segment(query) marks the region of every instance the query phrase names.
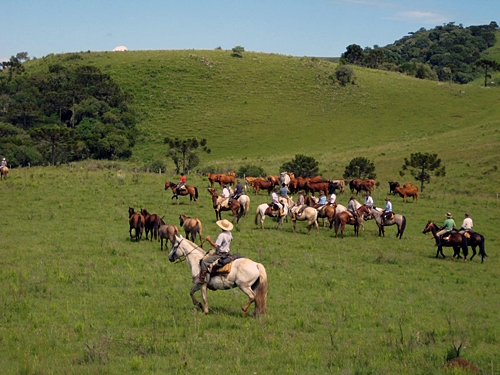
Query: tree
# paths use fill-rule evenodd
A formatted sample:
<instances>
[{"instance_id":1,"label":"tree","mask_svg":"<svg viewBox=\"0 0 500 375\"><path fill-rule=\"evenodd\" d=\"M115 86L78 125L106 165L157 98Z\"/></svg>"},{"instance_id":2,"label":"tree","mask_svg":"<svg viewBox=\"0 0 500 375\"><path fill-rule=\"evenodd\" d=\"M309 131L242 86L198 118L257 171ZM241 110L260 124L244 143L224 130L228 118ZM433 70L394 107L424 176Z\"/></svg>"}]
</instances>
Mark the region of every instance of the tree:
<instances>
[{"instance_id":1,"label":"tree","mask_svg":"<svg viewBox=\"0 0 500 375\"><path fill-rule=\"evenodd\" d=\"M356 157L351 160L349 165L345 169L343 176L345 178L356 178L371 179L375 179L376 177L374 164L368 159L364 157Z\"/></svg>"},{"instance_id":2,"label":"tree","mask_svg":"<svg viewBox=\"0 0 500 375\"><path fill-rule=\"evenodd\" d=\"M208 140L204 139L199 140L192 138L182 140L178 138L173 139L166 137L163 142L169 145L167 156L171 157L174 162L176 169L176 173L179 174L181 170L185 173L197 166L199 163L199 159L195 151L201 146L203 151L210 154L211 150L206 145Z\"/></svg>"},{"instance_id":3,"label":"tree","mask_svg":"<svg viewBox=\"0 0 500 375\"><path fill-rule=\"evenodd\" d=\"M418 181L420 181L421 185L421 191L424 192L424 183L430 183L430 172L434 172L434 176L445 176L445 166L441 166L441 159L438 159L437 154L431 154L427 153L423 154L419 152L420 153L411 154L410 159L405 158L404 163L400 172L399 172L401 176L404 176L406 171L409 170L411 175Z\"/></svg>"},{"instance_id":4,"label":"tree","mask_svg":"<svg viewBox=\"0 0 500 375\"><path fill-rule=\"evenodd\" d=\"M297 154L293 160L285 163L281 166L280 171L284 171L291 172L297 177L313 177L318 175L318 163L313 157L309 157L302 154Z\"/></svg>"},{"instance_id":5,"label":"tree","mask_svg":"<svg viewBox=\"0 0 500 375\"><path fill-rule=\"evenodd\" d=\"M33 129L30 133L31 138L32 138L43 143L48 143L50 146L51 155L51 159L52 165L55 165L56 144L63 146L65 146L71 143L73 136L73 131L65 126L51 125L45 126Z\"/></svg>"},{"instance_id":6,"label":"tree","mask_svg":"<svg viewBox=\"0 0 500 375\"><path fill-rule=\"evenodd\" d=\"M350 45L346 47L346 52L344 52L341 56L341 60L349 64L360 65L362 65L365 57L363 49L359 45L355 44Z\"/></svg>"},{"instance_id":7,"label":"tree","mask_svg":"<svg viewBox=\"0 0 500 375\"><path fill-rule=\"evenodd\" d=\"M492 60L482 59L479 60L475 62L475 66L484 70L484 85L486 88L487 84L487 79L492 77L491 76L488 72L489 71L496 71L500 70L500 64Z\"/></svg>"}]
</instances>

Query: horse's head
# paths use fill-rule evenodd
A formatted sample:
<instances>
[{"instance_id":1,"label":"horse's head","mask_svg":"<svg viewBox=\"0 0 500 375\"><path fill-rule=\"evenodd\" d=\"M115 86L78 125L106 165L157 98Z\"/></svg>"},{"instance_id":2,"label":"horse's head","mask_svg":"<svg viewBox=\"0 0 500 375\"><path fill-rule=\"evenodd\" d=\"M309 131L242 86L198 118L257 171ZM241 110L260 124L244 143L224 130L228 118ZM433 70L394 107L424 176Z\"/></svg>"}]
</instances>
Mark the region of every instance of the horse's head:
<instances>
[{"instance_id":1,"label":"horse's head","mask_svg":"<svg viewBox=\"0 0 500 375\"><path fill-rule=\"evenodd\" d=\"M129 215L129 219L133 214L134 216L135 212L133 207L129 207L128 211Z\"/></svg>"},{"instance_id":2,"label":"horse's head","mask_svg":"<svg viewBox=\"0 0 500 375\"><path fill-rule=\"evenodd\" d=\"M165 225L164 218L166 216L161 216L163 217L158 217L157 222L158 220L158 226L160 226Z\"/></svg>"},{"instance_id":3,"label":"horse's head","mask_svg":"<svg viewBox=\"0 0 500 375\"><path fill-rule=\"evenodd\" d=\"M175 240L171 250L168 256L169 262L173 262L184 255L184 252L180 246L182 242L185 239L180 235L175 235Z\"/></svg>"},{"instance_id":4,"label":"horse's head","mask_svg":"<svg viewBox=\"0 0 500 375\"><path fill-rule=\"evenodd\" d=\"M179 217L180 223L179 225L182 227L184 223L184 222L187 217L185 214L181 214Z\"/></svg>"},{"instance_id":5,"label":"horse's head","mask_svg":"<svg viewBox=\"0 0 500 375\"><path fill-rule=\"evenodd\" d=\"M172 188L176 186L177 185L169 181L166 181L165 186L165 190L169 189L167 188Z\"/></svg>"},{"instance_id":6,"label":"horse's head","mask_svg":"<svg viewBox=\"0 0 500 375\"><path fill-rule=\"evenodd\" d=\"M143 216L145 216L149 215L149 213L146 209L142 208L141 209L140 211Z\"/></svg>"},{"instance_id":7,"label":"horse's head","mask_svg":"<svg viewBox=\"0 0 500 375\"><path fill-rule=\"evenodd\" d=\"M435 226L433 222L429 220L425 227L422 231L423 234L425 234L431 231L432 231L433 228L435 228Z\"/></svg>"},{"instance_id":8,"label":"horse's head","mask_svg":"<svg viewBox=\"0 0 500 375\"><path fill-rule=\"evenodd\" d=\"M214 197L218 197L218 195L216 189L212 188L207 188L207 190L213 198Z\"/></svg>"}]
</instances>

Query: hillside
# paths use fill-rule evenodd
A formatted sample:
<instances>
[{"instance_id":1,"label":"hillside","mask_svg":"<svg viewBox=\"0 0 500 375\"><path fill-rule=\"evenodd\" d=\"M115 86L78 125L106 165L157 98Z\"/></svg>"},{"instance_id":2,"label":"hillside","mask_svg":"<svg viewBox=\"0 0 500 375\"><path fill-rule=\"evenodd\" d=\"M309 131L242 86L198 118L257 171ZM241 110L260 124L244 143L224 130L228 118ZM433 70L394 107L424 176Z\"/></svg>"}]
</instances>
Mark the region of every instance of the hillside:
<instances>
[{"instance_id":1,"label":"hillside","mask_svg":"<svg viewBox=\"0 0 500 375\"><path fill-rule=\"evenodd\" d=\"M201 162L200 169L234 169L243 164L256 164L273 174L283 162L300 153L315 157L320 163L320 169L325 177L340 176L351 158L362 155L374 160L380 179L393 179L399 170L403 158L414 152L437 152L449 170L465 168L468 175L482 175L493 168L497 159L500 140L498 121L500 97L496 91L472 85L465 86L445 84L411 78L400 74L355 67L356 85L342 87L329 79L337 65L321 59L246 52L243 58L232 58L230 51L156 51L81 53L78 62L67 55L53 55L26 63L28 69L44 69L55 62L69 64L92 64L111 76L124 90L134 95L134 108L138 116L141 133L131 160L135 165L142 166L159 159L165 160L166 148L162 140L167 136L207 138L212 154L200 154ZM466 168L464 159L473 159L475 169Z\"/></svg>"}]
</instances>

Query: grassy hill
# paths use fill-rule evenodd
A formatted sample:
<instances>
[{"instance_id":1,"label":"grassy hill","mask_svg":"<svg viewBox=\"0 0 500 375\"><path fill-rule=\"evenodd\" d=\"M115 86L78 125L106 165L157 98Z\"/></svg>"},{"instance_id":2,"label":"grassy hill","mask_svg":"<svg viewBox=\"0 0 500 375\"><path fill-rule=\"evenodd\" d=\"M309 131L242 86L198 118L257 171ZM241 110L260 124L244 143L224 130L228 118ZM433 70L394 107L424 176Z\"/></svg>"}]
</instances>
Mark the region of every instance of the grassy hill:
<instances>
[{"instance_id":1,"label":"grassy hill","mask_svg":"<svg viewBox=\"0 0 500 375\"><path fill-rule=\"evenodd\" d=\"M208 51L186 50L182 51L156 51L81 53L79 60L73 55L53 55L28 63L30 68L41 69L56 61L69 64L84 63L95 65L113 77L125 90L135 95L134 105L140 120L141 137L134 151L132 162L141 166L165 157L164 137L206 137L212 154L201 154L201 169L237 169L240 164L259 164L269 173L277 173L280 165L299 152L314 157L320 162L320 170L325 177L340 177L346 164L355 156L365 156L374 162L381 180L395 178L404 158L413 152L437 152L451 171L458 164L460 169L469 169L460 163L475 163L474 169L466 172L477 177L491 169L496 162L496 150L499 144L498 120L500 96L496 89L485 89L477 85L459 86L415 79L400 74L355 67L356 85L343 87L329 79L337 65L321 59L246 52L243 58L232 58L230 51L214 50Z\"/></svg>"}]
</instances>

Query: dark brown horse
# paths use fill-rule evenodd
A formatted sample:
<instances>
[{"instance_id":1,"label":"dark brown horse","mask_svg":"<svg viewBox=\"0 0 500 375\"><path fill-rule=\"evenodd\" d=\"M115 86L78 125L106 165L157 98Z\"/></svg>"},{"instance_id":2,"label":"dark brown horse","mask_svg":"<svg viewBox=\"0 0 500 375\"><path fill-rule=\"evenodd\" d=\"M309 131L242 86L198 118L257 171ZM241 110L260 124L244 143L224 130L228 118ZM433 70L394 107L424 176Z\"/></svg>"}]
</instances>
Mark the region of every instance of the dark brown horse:
<instances>
[{"instance_id":1,"label":"dark brown horse","mask_svg":"<svg viewBox=\"0 0 500 375\"><path fill-rule=\"evenodd\" d=\"M439 230L437 226L431 221L430 220L422 231L423 235L431 231L437 243L439 243L438 248L436 254L436 258L438 258L440 253L443 258L446 256L443 254L442 247L452 247L454 250L453 258L461 258L460 253L460 249L461 247L464 257L464 261L465 263L468 254L467 241L466 237L461 235L458 231L452 231L447 234L440 240L437 234Z\"/></svg>"},{"instance_id":2,"label":"dark brown horse","mask_svg":"<svg viewBox=\"0 0 500 375\"><path fill-rule=\"evenodd\" d=\"M197 235L198 235L200 239L200 246L202 246L204 241L202 237L202 225L201 221L197 218L192 218L184 214L179 215L180 225L184 229L185 233L186 239L190 240L194 243Z\"/></svg>"},{"instance_id":3,"label":"dark brown horse","mask_svg":"<svg viewBox=\"0 0 500 375\"><path fill-rule=\"evenodd\" d=\"M488 256L485 252L485 245L484 247L485 240L484 236L476 232L468 231L470 232L468 232L470 236L467 240L467 245L471 247L473 254L470 258L471 261L474 258L477 253L476 249L479 245L479 254L481 257L481 263L484 263L484 258Z\"/></svg>"},{"instance_id":4,"label":"dark brown horse","mask_svg":"<svg viewBox=\"0 0 500 375\"><path fill-rule=\"evenodd\" d=\"M144 216L145 222L145 226L146 240L148 240L148 236L149 232L151 232L151 236L150 241L152 241L154 236L155 241L158 237L159 222L160 216L157 214L150 214L146 209L142 208L140 213Z\"/></svg>"},{"instance_id":5,"label":"dark brown horse","mask_svg":"<svg viewBox=\"0 0 500 375\"><path fill-rule=\"evenodd\" d=\"M142 235L144 229L145 223L144 215L136 213L135 212L133 207L129 207L129 226L130 224L129 234L131 238L135 238L136 241L139 241ZM135 233L134 237L132 234L132 229L134 229Z\"/></svg>"},{"instance_id":6,"label":"dark brown horse","mask_svg":"<svg viewBox=\"0 0 500 375\"><path fill-rule=\"evenodd\" d=\"M165 190L169 189L168 188L172 189L173 195L171 199L175 198L174 197L178 200L178 195L184 196L189 195L190 197L190 201L194 201L197 202L198 196L198 190L195 186L189 185L185 185L185 189L181 189L180 191L177 191L177 184L173 182L169 181L166 181L165 186Z\"/></svg>"},{"instance_id":7,"label":"dark brown horse","mask_svg":"<svg viewBox=\"0 0 500 375\"><path fill-rule=\"evenodd\" d=\"M212 198L213 207L215 211L216 216L216 220L221 220L221 211L231 211L233 214L233 218L232 222L236 221L238 223L240 218L242 217L245 209L240 203L237 199L233 199L229 206L223 206L224 200L219 197L217 191L211 188L207 188L207 190L210 194Z\"/></svg>"},{"instance_id":8,"label":"dark brown horse","mask_svg":"<svg viewBox=\"0 0 500 375\"><path fill-rule=\"evenodd\" d=\"M175 242L175 236L179 234L179 231L176 225L167 225L164 221L162 216L158 220L159 229L158 232L159 240L161 244L160 250L163 251L163 240L165 240L165 247L167 251L168 249L168 241L170 241L172 245L172 247Z\"/></svg>"},{"instance_id":9,"label":"dark brown horse","mask_svg":"<svg viewBox=\"0 0 500 375\"><path fill-rule=\"evenodd\" d=\"M353 213L346 211L338 213L334 218L335 224L335 235L337 238L339 226L341 229L341 238L344 238L344 231L346 224L353 225L354 227L354 231L357 238L359 234L359 226L362 225L364 219L364 215L370 215L370 211L368 207L364 205L362 205Z\"/></svg>"}]
</instances>

